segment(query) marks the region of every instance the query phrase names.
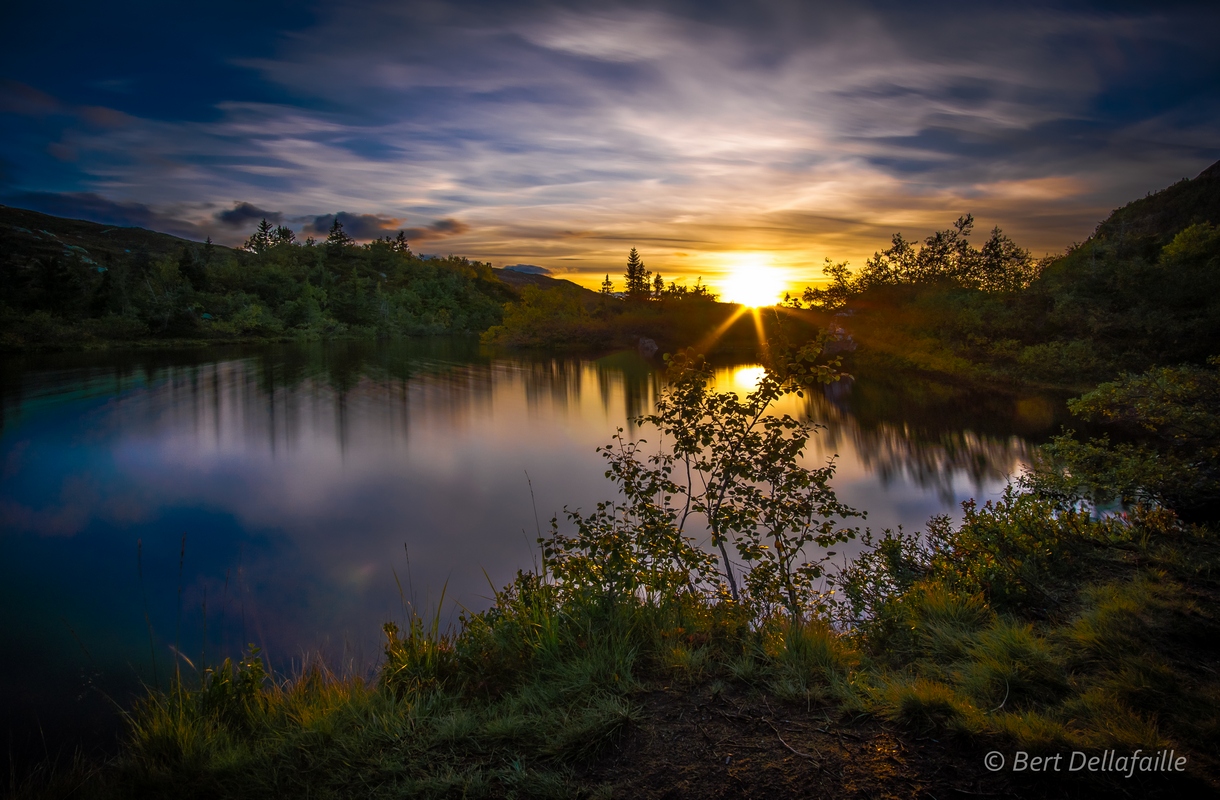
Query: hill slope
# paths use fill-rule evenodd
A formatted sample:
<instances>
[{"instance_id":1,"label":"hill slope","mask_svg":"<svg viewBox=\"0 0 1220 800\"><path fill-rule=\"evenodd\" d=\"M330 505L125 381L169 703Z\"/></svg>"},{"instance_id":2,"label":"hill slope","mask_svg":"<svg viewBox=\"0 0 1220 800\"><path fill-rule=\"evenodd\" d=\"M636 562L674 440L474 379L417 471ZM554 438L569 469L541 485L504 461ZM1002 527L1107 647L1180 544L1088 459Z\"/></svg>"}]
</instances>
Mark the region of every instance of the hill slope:
<instances>
[{"instance_id":1,"label":"hill slope","mask_svg":"<svg viewBox=\"0 0 1220 800\"><path fill-rule=\"evenodd\" d=\"M116 260L135 252L144 251L154 258L179 253L183 247L198 247L202 244L170 235L140 228L108 226L86 221L62 218L27 210L0 205L0 265L39 258L79 256L88 263L104 263L107 259ZM229 249L216 246L220 251Z\"/></svg>"},{"instance_id":2,"label":"hill slope","mask_svg":"<svg viewBox=\"0 0 1220 800\"><path fill-rule=\"evenodd\" d=\"M350 240L319 244L267 241L254 252L201 243L138 228L123 228L60 218L21 209L0 207L0 349L91 346L110 341L214 340L457 333L479 332L500 321L502 304L518 295L513 287L497 278L490 265L459 258L421 259L402 244L385 240L359 246Z\"/></svg>"},{"instance_id":3,"label":"hill slope","mask_svg":"<svg viewBox=\"0 0 1220 800\"><path fill-rule=\"evenodd\" d=\"M1137 248L1146 256L1157 251L1171 240L1180 231L1192 225L1206 222L1220 226L1220 160L1200 173L1196 178L1183 180L1141 199L1133 201L1116 210L1098 226L1093 238L1108 242L1122 241Z\"/></svg>"}]
</instances>

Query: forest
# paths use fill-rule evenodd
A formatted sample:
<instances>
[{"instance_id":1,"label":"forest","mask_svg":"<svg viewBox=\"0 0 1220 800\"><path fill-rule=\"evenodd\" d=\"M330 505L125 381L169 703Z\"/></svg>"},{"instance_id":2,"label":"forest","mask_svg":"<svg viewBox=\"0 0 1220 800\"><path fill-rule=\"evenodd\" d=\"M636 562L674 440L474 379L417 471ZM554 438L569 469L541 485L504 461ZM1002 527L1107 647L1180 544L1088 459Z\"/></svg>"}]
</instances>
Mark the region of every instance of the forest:
<instances>
[{"instance_id":1,"label":"forest","mask_svg":"<svg viewBox=\"0 0 1220 800\"><path fill-rule=\"evenodd\" d=\"M240 250L189 242L147 232L119 231L137 239L121 250L106 239L113 230L80 222L61 236L41 228L64 227L61 220L4 208L9 221L0 231L4 262L0 269L0 346L7 348L88 346L108 342L220 341L233 339L372 337L479 332L500 321L503 303L515 293L495 277L489 264L455 257L423 259L415 254L402 236L357 245L337 221L326 240L297 242L292 231L263 222Z\"/></svg>"}]
</instances>

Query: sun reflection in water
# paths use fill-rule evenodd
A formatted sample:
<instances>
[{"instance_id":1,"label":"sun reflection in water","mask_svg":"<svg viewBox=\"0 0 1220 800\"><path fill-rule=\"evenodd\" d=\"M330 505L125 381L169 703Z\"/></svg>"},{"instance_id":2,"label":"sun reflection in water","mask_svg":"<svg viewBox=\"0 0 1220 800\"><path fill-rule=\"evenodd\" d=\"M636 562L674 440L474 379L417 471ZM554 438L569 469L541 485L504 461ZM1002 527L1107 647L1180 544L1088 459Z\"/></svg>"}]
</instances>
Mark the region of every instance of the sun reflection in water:
<instances>
[{"instance_id":1,"label":"sun reflection in water","mask_svg":"<svg viewBox=\"0 0 1220 800\"><path fill-rule=\"evenodd\" d=\"M732 390L737 391L750 392L756 389L758 385L765 373L765 368L760 365L753 365L737 368L732 375Z\"/></svg>"}]
</instances>

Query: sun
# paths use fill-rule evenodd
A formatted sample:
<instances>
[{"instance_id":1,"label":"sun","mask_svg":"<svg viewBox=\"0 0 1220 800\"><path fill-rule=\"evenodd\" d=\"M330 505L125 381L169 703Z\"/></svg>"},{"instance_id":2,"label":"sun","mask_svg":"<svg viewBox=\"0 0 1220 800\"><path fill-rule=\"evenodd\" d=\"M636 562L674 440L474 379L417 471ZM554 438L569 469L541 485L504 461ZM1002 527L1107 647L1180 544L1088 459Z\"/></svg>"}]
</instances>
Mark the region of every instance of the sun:
<instances>
[{"instance_id":1,"label":"sun","mask_svg":"<svg viewBox=\"0 0 1220 800\"><path fill-rule=\"evenodd\" d=\"M778 304L783 294L786 282L782 270L767 264L760 257L748 257L735 264L723 280L721 288L722 300L755 308Z\"/></svg>"}]
</instances>

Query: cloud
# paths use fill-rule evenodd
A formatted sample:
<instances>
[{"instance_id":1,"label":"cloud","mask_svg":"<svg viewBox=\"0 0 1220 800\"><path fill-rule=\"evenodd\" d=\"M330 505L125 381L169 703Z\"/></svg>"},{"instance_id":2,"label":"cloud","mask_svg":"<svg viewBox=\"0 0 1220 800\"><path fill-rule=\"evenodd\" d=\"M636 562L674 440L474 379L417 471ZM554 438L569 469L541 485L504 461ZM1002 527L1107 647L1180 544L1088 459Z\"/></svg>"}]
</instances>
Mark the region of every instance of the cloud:
<instances>
[{"instance_id":1,"label":"cloud","mask_svg":"<svg viewBox=\"0 0 1220 800\"><path fill-rule=\"evenodd\" d=\"M277 211L267 211L248 202L238 202L229 210L218 212L214 215L216 220L228 226L242 228L248 227L252 223L264 219L274 223L280 223L283 217L282 213Z\"/></svg>"},{"instance_id":2,"label":"cloud","mask_svg":"<svg viewBox=\"0 0 1220 800\"><path fill-rule=\"evenodd\" d=\"M463 234L469 230L470 226L456 219L441 219L423 227L403 227L404 220L398 218L374 214L357 214L346 212L341 212L304 219L303 233L327 235L336 219L342 224L345 232L356 240L370 240L389 234L393 234L401 230L410 242L418 242L446 238Z\"/></svg>"},{"instance_id":3,"label":"cloud","mask_svg":"<svg viewBox=\"0 0 1220 800\"><path fill-rule=\"evenodd\" d=\"M982 4L961 15L950 7L762 1L743 7L660 1L643 8L617 2L465 5L438 0L422 5L368 0L322 10L290 35L258 37L266 46L230 57L256 88L187 114L150 110L115 127L82 125L47 96L20 101L44 116L15 117L46 163L40 185L18 132L0 138L0 157L21 166L23 187L77 185L78 192L137 199L150 209L205 209L194 223L222 234L241 225L233 197L251 197L319 236L338 218L355 238L370 239L403 229L413 242L446 238L446 247L478 259L548 265L598 281L607 269L618 272L628 246L646 247L649 266L675 276L709 274L733 252L768 252L780 263L819 276L823 256L860 262L898 230L919 237L972 210L983 228L996 224L1037 252L1056 250L1087 235L1111 208L1200 170L1220 156L1220 56L1210 39L1218 12L1183 7L1098 9L1054 2L1019 8ZM62 123L53 154L42 129ZM115 94L79 100L114 106ZM361 210L316 216L323 207Z\"/></svg>"},{"instance_id":4,"label":"cloud","mask_svg":"<svg viewBox=\"0 0 1220 800\"><path fill-rule=\"evenodd\" d=\"M4 112L34 117L40 117L52 114L63 113L63 106L56 98L40 90L20 82L3 79L0 83L0 112Z\"/></svg>"},{"instance_id":5,"label":"cloud","mask_svg":"<svg viewBox=\"0 0 1220 800\"><path fill-rule=\"evenodd\" d=\"M347 234L357 240L371 240L398 230L401 220L376 214L355 214L347 212L337 212L339 213L316 216L306 223L302 229L303 233L327 235L337 219Z\"/></svg>"},{"instance_id":6,"label":"cloud","mask_svg":"<svg viewBox=\"0 0 1220 800\"><path fill-rule=\"evenodd\" d=\"M118 128L125 127L134 123L136 118L121 111L103 106L85 106L77 109L77 115L84 121L96 127L103 128Z\"/></svg>"},{"instance_id":7,"label":"cloud","mask_svg":"<svg viewBox=\"0 0 1220 800\"><path fill-rule=\"evenodd\" d=\"M404 229L404 233L408 240L413 242L440 239L461 235L470 230L470 226L456 219L442 219L434 222L425 227L416 227Z\"/></svg>"}]
</instances>

